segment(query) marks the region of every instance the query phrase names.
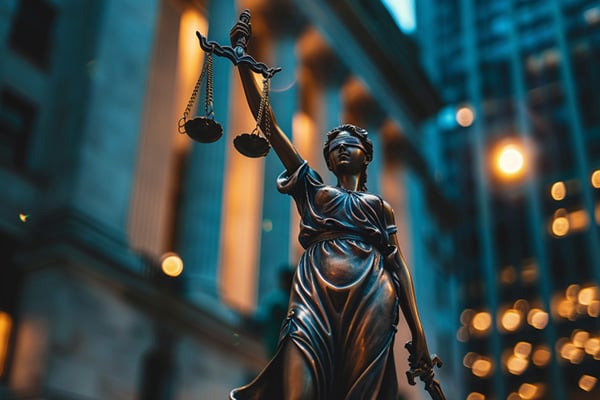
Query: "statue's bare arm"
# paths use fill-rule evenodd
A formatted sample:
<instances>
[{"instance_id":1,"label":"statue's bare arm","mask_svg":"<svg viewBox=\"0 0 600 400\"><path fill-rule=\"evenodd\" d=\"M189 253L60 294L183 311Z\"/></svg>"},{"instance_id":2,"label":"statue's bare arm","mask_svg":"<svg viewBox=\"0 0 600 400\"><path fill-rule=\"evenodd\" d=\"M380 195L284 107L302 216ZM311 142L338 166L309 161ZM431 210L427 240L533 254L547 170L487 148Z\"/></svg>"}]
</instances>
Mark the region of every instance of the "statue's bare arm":
<instances>
[{"instance_id":1,"label":"statue's bare arm","mask_svg":"<svg viewBox=\"0 0 600 400\"><path fill-rule=\"evenodd\" d=\"M386 262L389 270L393 271L395 284L397 292L399 304L412 336L412 344L413 354L411 354L411 363L425 367L429 367L431 360L424 332L418 312L412 278L406 262L401 252L396 233L390 236L390 244L395 247L395 251L388 255ZM384 209L387 226L395 225L395 219L392 207L386 202L384 202Z\"/></svg>"},{"instance_id":2,"label":"statue's bare arm","mask_svg":"<svg viewBox=\"0 0 600 400\"><path fill-rule=\"evenodd\" d=\"M265 113L261 122L261 130L267 133L267 124L270 132L269 142L276 153L289 173L295 171L304 161L292 143L278 125L270 105ZM255 119L257 119L261 101L261 93L255 81L254 74L246 65L240 64L238 68L244 91L249 107Z\"/></svg>"}]
</instances>

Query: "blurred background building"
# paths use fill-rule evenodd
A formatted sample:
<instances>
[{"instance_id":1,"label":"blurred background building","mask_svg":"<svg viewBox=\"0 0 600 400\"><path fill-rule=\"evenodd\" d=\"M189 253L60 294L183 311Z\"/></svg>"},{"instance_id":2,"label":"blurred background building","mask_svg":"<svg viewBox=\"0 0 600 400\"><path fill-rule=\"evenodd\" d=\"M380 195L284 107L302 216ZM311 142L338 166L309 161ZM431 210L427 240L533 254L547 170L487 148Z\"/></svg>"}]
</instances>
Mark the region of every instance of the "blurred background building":
<instances>
[{"instance_id":1,"label":"blurred background building","mask_svg":"<svg viewBox=\"0 0 600 400\"><path fill-rule=\"evenodd\" d=\"M461 385L467 399L594 399L600 396L597 380L600 373L598 310L600 193L600 99L597 94L600 83L600 7L596 1L565 0L525 1L420 0L417 4L417 33L422 62L447 105L424 129L429 144L422 149L443 184L439 186L449 200L460 207L459 219L451 234L456 257L452 263L459 285L455 300L463 309L456 338L462 343L464 378Z\"/></svg>"},{"instance_id":2,"label":"blurred background building","mask_svg":"<svg viewBox=\"0 0 600 400\"><path fill-rule=\"evenodd\" d=\"M230 146L235 135L254 129L235 69L228 60L214 58L214 109L227 137L208 145L196 144L176 129L203 64L196 30L225 45L241 10L251 9L253 34L248 51L257 59L284 68L271 80L271 102L279 122L306 159L331 183L320 151L326 131L345 121L366 127L375 144L376 158L369 168L369 190L381 194L394 206L403 250L413 271L418 301L431 351L440 354L445 366L437 372L449 399L596 399L600 394L596 382L600 374L598 207L600 171L600 8L596 1L566 0L530 1L418 0L413 20L403 1L317 0L7 0L0 3L0 243L0 399L216 399L253 377L270 356L261 336L270 332L263 322L282 277L302 252L297 243L298 218L290 199L277 193L274 180L283 168L273 153L260 160L244 158ZM407 330L401 323L395 346L402 399L427 399L422 388L405 384Z\"/></svg>"}]
</instances>

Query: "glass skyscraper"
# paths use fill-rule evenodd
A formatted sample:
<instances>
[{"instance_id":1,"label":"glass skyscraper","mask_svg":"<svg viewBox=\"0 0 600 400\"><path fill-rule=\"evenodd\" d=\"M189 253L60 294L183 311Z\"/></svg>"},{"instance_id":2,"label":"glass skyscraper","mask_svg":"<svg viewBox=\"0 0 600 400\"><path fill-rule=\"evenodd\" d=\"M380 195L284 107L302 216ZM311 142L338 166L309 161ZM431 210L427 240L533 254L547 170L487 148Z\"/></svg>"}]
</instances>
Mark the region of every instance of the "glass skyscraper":
<instances>
[{"instance_id":1,"label":"glass skyscraper","mask_svg":"<svg viewBox=\"0 0 600 400\"><path fill-rule=\"evenodd\" d=\"M421 50L421 60L446 103L446 108L426 124L425 135L436 138L434 144L423 149L445 195L457 206L456 222L450 230L454 252L452 271L459 278L458 300L461 310L456 338L461 344L463 397L472 400L495 399L591 399L600 396L600 333L599 326L600 240L598 230L600 219L600 80L600 6L597 1L567 0L513 0L491 1L459 0L418 0L417 5L417 28L415 34Z\"/></svg>"}]
</instances>

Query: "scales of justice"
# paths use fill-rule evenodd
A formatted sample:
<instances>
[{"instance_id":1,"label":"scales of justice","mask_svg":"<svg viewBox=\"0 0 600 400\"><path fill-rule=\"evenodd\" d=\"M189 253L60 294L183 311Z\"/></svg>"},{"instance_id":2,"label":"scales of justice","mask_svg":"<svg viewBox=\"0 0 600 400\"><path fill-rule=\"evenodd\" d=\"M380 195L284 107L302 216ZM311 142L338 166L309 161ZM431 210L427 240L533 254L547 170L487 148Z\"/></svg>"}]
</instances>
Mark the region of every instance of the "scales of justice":
<instances>
[{"instance_id":1,"label":"scales of justice","mask_svg":"<svg viewBox=\"0 0 600 400\"><path fill-rule=\"evenodd\" d=\"M245 9L230 32L231 46L223 46L196 32L202 49L206 54L202 70L183 115L178 124L179 132L201 143L212 143L223 135L223 128L215 119L213 104L213 55L228 58L238 69L247 102L257 124L253 131L236 136L233 143L237 151L250 158L265 157L272 146L285 168L277 181L279 191L293 196L303 221L299 240L305 250L298 264L291 290L288 316L282 323L278 349L274 357L256 379L247 385L230 391L230 400L334 400L350 399L397 400L398 390L393 354L393 341L401 309L413 339L404 346L409 352L409 369L406 373L409 384L415 385L418 377L433 400L446 400L439 383L434 377L433 366L442 367L441 359L429 353L418 313L411 276L398 246L393 212L384 200L366 192L366 166L372 158L372 145L364 129L346 124L330 130L323 152L328 166L338 179L338 186L325 185L318 174L310 168L277 124L269 100L270 79L282 68L267 66L245 53L251 35L250 12ZM204 115L189 119L204 85ZM254 73L263 75L262 89L254 81Z\"/></svg>"}]
</instances>

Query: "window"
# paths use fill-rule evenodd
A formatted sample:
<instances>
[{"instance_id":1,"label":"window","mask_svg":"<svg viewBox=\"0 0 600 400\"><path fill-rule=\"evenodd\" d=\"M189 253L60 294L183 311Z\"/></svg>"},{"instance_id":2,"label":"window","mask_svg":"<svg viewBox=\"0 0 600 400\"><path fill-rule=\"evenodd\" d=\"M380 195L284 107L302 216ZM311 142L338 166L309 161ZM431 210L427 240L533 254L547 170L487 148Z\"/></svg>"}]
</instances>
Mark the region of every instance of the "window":
<instances>
[{"instance_id":1,"label":"window","mask_svg":"<svg viewBox=\"0 0 600 400\"><path fill-rule=\"evenodd\" d=\"M15 51L39 67L45 69L49 66L50 46L52 31L56 15L56 8L44 0L20 0L16 12L12 28L9 34L9 46Z\"/></svg>"},{"instance_id":2,"label":"window","mask_svg":"<svg viewBox=\"0 0 600 400\"><path fill-rule=\"evenodd\" d=\"M29 143L36 112L36 107L31 103L9 89L6 88L0 91L0 163L17 168L22 168L26 165L27 149Z\"/></svg>"}]
</instances>

